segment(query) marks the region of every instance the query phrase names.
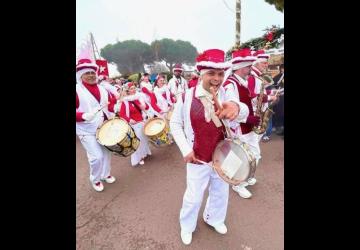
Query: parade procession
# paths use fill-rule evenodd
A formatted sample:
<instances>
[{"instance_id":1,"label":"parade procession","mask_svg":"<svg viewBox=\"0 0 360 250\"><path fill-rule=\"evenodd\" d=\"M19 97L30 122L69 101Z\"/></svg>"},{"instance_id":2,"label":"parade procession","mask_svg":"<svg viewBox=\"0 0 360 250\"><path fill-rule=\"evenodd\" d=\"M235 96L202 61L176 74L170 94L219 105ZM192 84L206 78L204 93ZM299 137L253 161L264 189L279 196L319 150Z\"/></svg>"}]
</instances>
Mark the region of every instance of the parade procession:
<instances>
[{"instance_id":1,"label":"parade procession","mask_svg":"<svg viewBox=\"0 0 360 250\"><path fill-rule=\"evenodd\" d=\"M76 72L76 102L77 230L77 249L182 249L189 245L195 249L283 249L283 191L284 101L284 29L274 25L266 29L262 36L240 44L240 20L236 21L235 43L225 51L222 47L210 46L199 51L193 46L186 53L184 47L176 46L183 41L167 39L155 39L148 47L153 58L144 60L145 55L136 54L133 50L136 43L140 46L141 41L131 40L105 46L99 51L94 33L87 33L77 53L75 68ZM162 48L171 41L174 47L168 45L166 54ZM173 48L174 59L168 55ZM237 1L236 14L240 10Z\"/></svg>"}]
</instances>

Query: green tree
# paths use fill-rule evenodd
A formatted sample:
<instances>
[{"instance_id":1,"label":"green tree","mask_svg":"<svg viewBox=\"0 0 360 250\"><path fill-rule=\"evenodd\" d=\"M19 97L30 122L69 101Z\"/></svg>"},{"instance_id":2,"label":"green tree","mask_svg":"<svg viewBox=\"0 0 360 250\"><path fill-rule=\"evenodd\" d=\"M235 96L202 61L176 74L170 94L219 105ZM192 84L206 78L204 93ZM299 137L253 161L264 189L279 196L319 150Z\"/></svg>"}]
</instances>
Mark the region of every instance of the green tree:
<instances>
[{"instance_id":1,"label":"green tree","mask_svg":"<svg viewBox=\"0 0 360 250\"><path fill-rule=\"evenodd\" d=\"M117 66L119 71L123 74L128 74L134 72L143 72L144 70L143 65L146 63L150 63L154 61L154 55L149 45L138 40L127 40L122 42L118 42L113 45L110 44L105 46L101 51L101 56L110 62L114 62Z\"/></svg>"},{"instance_id":2,"label":"green tree","mask_svg":"<svg viewBox=\"0 0 360 250\"><path fill-rule=\"evenodd\" d=\"M283 12L284 8L284 0L264 0L268 3L272 5L275 5L275 8L279 11Z\"/></svg>"},{"instance_id":3,"label":"green tree","mask_svg":"<svg viewBox=\"0 0 360 250\"><path fill-rule=\"evenodd\" d=\"M197 50L190 42L179 40L174 41L173 39L165 38L161 40L156 40L151 43L151 47L153 51L154 58L158 61L164 60L171 71L176 63L186 63L193 64L197 55Z\"/></svg>"}]
</instances>

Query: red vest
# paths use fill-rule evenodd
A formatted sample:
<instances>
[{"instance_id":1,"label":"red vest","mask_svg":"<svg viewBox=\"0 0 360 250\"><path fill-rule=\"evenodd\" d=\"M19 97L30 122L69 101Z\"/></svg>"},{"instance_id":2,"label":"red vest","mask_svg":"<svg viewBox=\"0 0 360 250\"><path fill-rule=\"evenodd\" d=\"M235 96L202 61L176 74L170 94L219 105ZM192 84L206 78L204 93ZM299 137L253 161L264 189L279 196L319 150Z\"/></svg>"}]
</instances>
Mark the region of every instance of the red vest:
<instances>
[{"instance_id":1,"label":"red vest","mask_svg":"<svg viewBox=\"0 0 360 250\"><path fill-rule=\"evenodd\" d=\"M238 80L235 76L230 76L226 81L223 86L225 87L228 84L235 82L237 85L238 92L240 101L248 106L249 111L249 115L254 115L253 109L251 101L252 98L251 97L249 89L240 84ZM241 130L242 134L246 134L252 131L253 127L253 125L245 123L240 123Z\"/></svg>"},{"instance_id":2,"label":"red vest","mask_svg":"<svg viewBox=\"0 0 360 250\"><path fill-rule=\"evenodd\" d=\"M225 133L224 126L217 128L212 121L206 123L204 112L204 107L200 99L195 97L196 86L193 91L193 99L191 104L190 115L191 123L194 133L194 139L193 150L197 158L203 161L208 162L212 161L212 155L218 143L225 138L223 133Z\"/></svg>"}]
</instances>

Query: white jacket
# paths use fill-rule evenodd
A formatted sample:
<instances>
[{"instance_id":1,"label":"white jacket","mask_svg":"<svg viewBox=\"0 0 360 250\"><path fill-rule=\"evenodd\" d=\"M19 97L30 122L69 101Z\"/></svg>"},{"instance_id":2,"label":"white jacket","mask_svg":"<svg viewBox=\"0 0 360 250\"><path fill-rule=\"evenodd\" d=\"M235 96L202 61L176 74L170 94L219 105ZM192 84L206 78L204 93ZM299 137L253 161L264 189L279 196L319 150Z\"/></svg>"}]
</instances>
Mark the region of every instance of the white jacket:
<instances>
[{"instance_id":1,"label":"white jacket","mask_svg":"<svg viewBox=\"0 0 360 250\"><path fill-rule=\"evenodd\" d=\"M170 121L170 129L175 141L177 144L183 156L184 157L193 151L194 133L192 128L190 116L190 112L193 95L194 88L186 90L185 99L184 103L180 95L177 101ZM218 98L219 102L230 101L234 102L239 105L240 109L239 115L235 120L238 122L245 122L249 113L249 110L246 104L239 102L236 98L233 91L227 91L221 86L218 92ZM198 85L195 89L198 90L200 85ZM198 96L196 91L195 96Z\"/></svg>"},{"instance_id":2,"label":"white jacket","mask_svg":"<svg viewBox=\"0 0 360 250\"><path fill-rule=\"evenodd\" d=\"M104 119L104 112L109 120L110 119L113 118L115 114L109 111L107 106L108 100L108 93L106 89L100 85L98 85L100 93L100 104L96 99L86 88L81 82L76 85L76 92L78 96L79 100L79 107L75 110L78 112L91 112L95 109L99 109L103 106L105 107L96 114L95 118L89 121L76 122L76 135L95 135L97 128L103 123Z\"/></svg>"},{"instance_id":3,"label":"white jacket","mask_svg":"<svg viewBox=\"0 0 360 250\"><path fill-rule=\"evenodd\" d=\"M169 81L169 86L171 93L173 93L176 97L177 98L179 97L181 93L185 92L188 88L188 84L186 80L182 76L181 79L181 84L179 83L177 88L176 83L177 82L179 81L177 79L174 75Z\"/></svg>"},{"instance_id":4,"label":"white jacket","mask_svg":"<svg viewBox=\"0 0 360 250\"><path fill-rule=\"evenodd\" d=\"M167 85L165 85L161 88L160 89L157 85L154 89L154 93L157 99L157 103L158 107L163 111L161 112L168 112L169 110L169 105L172 106L173 104L171 101L171 94L170 90ZM166 98L163 97L163 93L165 93Z\"/></svg>"}]
</instances>

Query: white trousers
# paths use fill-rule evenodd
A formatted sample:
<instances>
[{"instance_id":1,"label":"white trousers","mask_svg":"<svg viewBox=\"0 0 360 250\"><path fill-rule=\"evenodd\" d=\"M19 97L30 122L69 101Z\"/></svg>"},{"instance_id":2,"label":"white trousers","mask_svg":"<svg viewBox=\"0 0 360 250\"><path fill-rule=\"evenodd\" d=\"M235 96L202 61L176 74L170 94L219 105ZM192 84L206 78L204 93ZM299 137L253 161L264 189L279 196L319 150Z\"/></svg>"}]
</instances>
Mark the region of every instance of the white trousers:
<instances>
[{"instance_id":1,"label":"white trousers","mask_svg":"<svg viewBox=\"0 0 360 250\"><path fill-rule=\"evenodd\" d=\"M202 203L204 192L210 182L209 189L209 193L203 215L204 220L210 225L215 226L225 222L228 204L229 189L229 185L219 177L217 173L208 165L201 165L189 163L186 165L187 171L187 187L183 199L183 203L180 212L180 223L181 229L187 232L194 232L195 230L199 211Z\"/></svg>"},{"instance_id":2,"label":"white trousers","mask_svg":"<svg viewBox=\"0 0 360 250\"><path fill-rule=\"evenodd\" d=\"M261 152L259 144L259 135L258 135L253 131L249 133L244 135L242 134L238 135L238 137L240 140L241 141L247 143L251 152L253 153L257 163L261 158ZM263 135L262 133L261 136Z\"/></svg>"},{"instance_id":3,"label":"white trousers","mask_svg":"<svg viewBox=\"0 0 360 250\"><path fill-rule=\"evenodd\" d=\"M79 135L80 140L87 153L88 160L90 168L90 181L95 183L105 178L110 175L111 165L110 167L111 161L111 152L97 142L95 135Z\"/></svg>"},{"instance_id":4,"label":"white trousers","mask_svg":"<svg viewBox=\"0 0 360 250\"><path fill-rule=\"evenodd\" d=\"M148 142L148 138L146 136L143 131L144 123L145 122L140 122L130 126L134 129L134 130L137 137L139 138L140 142L138 149L131 155L131 165L134 166L138 164L142 159L148 155L151 155L151 153Z\"/></svg>"}]
</instances>

